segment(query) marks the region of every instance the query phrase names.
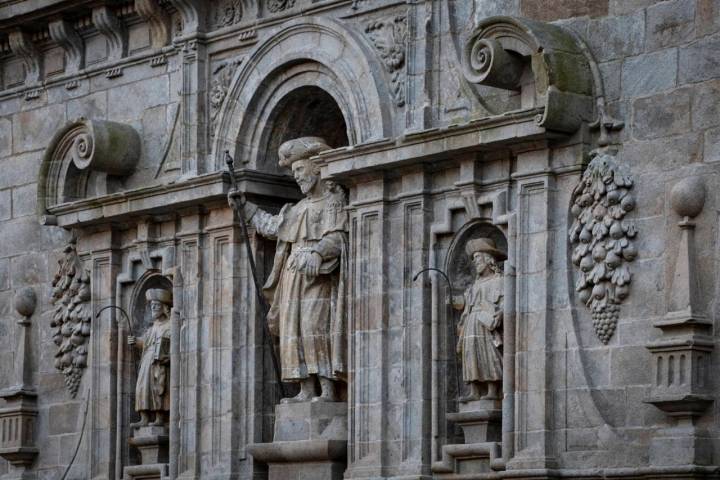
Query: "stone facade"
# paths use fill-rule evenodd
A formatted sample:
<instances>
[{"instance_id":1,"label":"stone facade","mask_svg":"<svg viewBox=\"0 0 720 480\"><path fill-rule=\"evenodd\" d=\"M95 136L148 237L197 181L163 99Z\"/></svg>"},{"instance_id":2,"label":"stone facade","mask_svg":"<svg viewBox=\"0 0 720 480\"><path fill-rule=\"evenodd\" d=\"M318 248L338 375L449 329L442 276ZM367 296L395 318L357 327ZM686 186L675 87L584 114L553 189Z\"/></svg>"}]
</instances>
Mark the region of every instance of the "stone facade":
<instances>
[{"instance_id":1,"label":"stone facade","mask_svg":"<svg viewBox=\"0 0 720 480\"><path fill-rule=\"evenodd\" d=\"M716 478L720 471L717 322L720 293L720 3L716 0L122 0L0 1L0 479L125 479L386 478L391 479ZM278 384L273 363L276 338L266 327L264 301L256 292L272 271L279 242L264 237L227 204L233 183L248 202L273 215L304 197L277 150L285 141L318 136L330 147L311 156L321 181L343 198L347 309L344 371L331 402L280 403L299 391L295 383ZM460 399L468 396L457 348L457 326L463 311L453 300L471 289L477 275L467 245L488 238L499 252L494 316L503 320L494 342L502 351L501 398ZM147 291L172 291L169 337L168 425L133 429L140 352L126 340L141 336L153 323Z\"/></svg>"}]
</instances>

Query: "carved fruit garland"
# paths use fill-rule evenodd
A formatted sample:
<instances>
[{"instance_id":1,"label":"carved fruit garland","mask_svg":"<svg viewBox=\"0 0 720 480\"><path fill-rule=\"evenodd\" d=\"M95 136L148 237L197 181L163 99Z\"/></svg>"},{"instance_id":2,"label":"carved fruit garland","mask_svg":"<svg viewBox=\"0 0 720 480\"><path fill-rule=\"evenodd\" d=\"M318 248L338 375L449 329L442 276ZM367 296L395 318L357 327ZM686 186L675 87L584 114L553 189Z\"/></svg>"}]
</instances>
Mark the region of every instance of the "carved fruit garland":
<instances>
[{"instance_id":1,"label":"carved fruit garland","mask_svg":"<svg viewBox=\"0 0 720 480\"><path fill-rule=\"evenodd\" d=\"M626 214L635 208L635 201L630 192L633 186L633 180L617 162L615 155L607 152L594 151L590 154L592 159L580 182L573 191L571 212L574 220L569 233L570 241L573 246L572 261L580 270L575 289L579 297L591 310L594 329L598 337L604 344L608 343L615 331L619 315L620 304L628 296L631 279L628 263L633 261L637 255L637 250L632 240L636 234L634 223L625 219Z\"/></svg>"},{"instance_id":2,"label":"carved fruit garland","mask_svg":"<svg viewBox=\"0 0 720 480\"><path fill-rule=\"evenodd\" d=\"M90 302L90 273L84 270L76 250L76 241L72 240L64 250L65 255L59 262L59 268L52 283L53 291L51 300L55 308L51 323L53 341L58 348L54 365L56 369L64 373L66 386L72 397L76 396L84 369L87 365L87 339L90 334L92 316Z\"/></svg>"}]
</instances>

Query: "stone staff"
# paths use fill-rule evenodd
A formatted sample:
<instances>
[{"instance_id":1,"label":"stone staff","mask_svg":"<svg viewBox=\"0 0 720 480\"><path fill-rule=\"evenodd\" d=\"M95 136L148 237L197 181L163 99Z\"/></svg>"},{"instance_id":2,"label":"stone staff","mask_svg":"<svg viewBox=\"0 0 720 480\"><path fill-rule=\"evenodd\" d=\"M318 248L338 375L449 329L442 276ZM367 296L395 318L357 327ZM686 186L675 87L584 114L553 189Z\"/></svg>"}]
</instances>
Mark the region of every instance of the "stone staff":
<instances>
[{"instance_id":1,"label":"stone staff","mask_svg":"<svg viewBox=\"0 0 720 480\"><path fill-rule=\"evenodd\" d=\"M245 219L242 211L239 210L234 202L233 209L239 218L241 230L243 236L249 263L257 297L262 310L264 336L267 340L270 350L273 367L282 398L286 397L286 392L284 384L282 380L278 356L272 341L272 337L269 330L266 319L269 311L269 306L266 300L262 294L262 286L258 280L255 259L250 244L249 236ZM227 150L225 152L225 160L229 174L233 191L238 191L237 183L234 172L234 160Z\"/></svg>"}]
</instances>

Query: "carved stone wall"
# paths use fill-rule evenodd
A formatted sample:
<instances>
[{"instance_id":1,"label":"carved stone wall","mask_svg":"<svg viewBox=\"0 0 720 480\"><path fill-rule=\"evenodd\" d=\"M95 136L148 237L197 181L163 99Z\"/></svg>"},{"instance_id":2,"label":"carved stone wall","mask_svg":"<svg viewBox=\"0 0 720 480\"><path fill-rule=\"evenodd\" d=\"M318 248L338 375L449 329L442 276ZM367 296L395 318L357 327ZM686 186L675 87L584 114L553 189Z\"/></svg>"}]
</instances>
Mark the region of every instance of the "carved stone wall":
<instances>
[{"instance_id":1,"label":"carved stone wall","mask_svg":"<svg viewBox=\"0 0 720 480\"><path fill-rule=\"evenodd\" d=\"M132 301L155 281L179 289L172 383L168 478L261 478L269 472L246 448L252 443L272 443L278 390L241 230L226 202L225 151L234 157L238 184L250 200L273 212L301 197L290 172L276 165L278 144L294 136L321 135L335 148L317 157L323 179L335 181L348 195L349 234L347 440L345 478L451 479L480 472L488 478L697 478L715 475L720 464L716 372L719 283L720 101L720 6L709 0L617 1L463 0L430 2L381 0L140 0L116 2L62 1L0 1L0 410L11 413L18 364L33 404L22 413L33 420L34 434L22 467L34 478L65 478L121 479L125 468L140 463L128 440L135 359L124 340L143 315ZM503 239L509 257L504 266L503 397L488 445L477 446L458 429L458 372L451 296L467 288L469 267L457 248L482 230ZM275 244L249 231L261 282L274 262ZM38 304L20 329L13 299L31 288ZM0 476L19 472L0 455Z\"/></svg>"}]
</instances>

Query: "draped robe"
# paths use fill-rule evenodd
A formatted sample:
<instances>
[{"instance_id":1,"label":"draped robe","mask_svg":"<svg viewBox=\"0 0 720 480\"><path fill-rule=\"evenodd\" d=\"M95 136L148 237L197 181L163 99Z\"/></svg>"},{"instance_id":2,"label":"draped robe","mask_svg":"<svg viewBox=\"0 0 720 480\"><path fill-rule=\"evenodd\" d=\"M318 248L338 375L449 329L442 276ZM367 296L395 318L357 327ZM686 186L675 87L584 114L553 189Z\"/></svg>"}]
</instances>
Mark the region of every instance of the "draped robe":
<instances>
[{"instance_id":1,"label":"draped robe","mask_svg":"<svg viewBox=\"0 0 720 480\"><path fill-rule=\"evenodd\" d=\"M169 382L169 354L170 322L168 318L163 321L155 321L143 336L143 347L135 393L135 405L136 411L169 411L170 407ZM166 341L162 342L163 337Z\"/></svg>"},{"instance_id":2,"label":"draped robe","mask_svg":"<svg viewBox=\"0 0 720 480\"><path fill-rule=\"evenodd\" d=\"M277 216L257 209L250 220L261 235L278 241L272 270L263 290L271 305L267 320L272 334L279 336L282 379L286 381L298 381L313 374L332 379L344 379L346 372L346 292L348 236L344 194L339 191L327 191L319 198L306 197L294 205L285 205ZM322 261L319 275L311 278L302 271L303 256L314 251L321 255Z\"/></svg>"},{"instance_id":3,"label":"draped robe","mask_svg":"<svg viewBox=\"0 0 720 480\"><path fill-rule=\"evenodd\" d=\"M466 383L477 382L498 381L502 380L502 353L500 349L502 338L500 331L502 320L504 287L502 274L493 274L488 276L478 276L473 283L465 292L465 304L458 329L458 349L462 362L463 379Z\"/></svg>"}]
</instances>

